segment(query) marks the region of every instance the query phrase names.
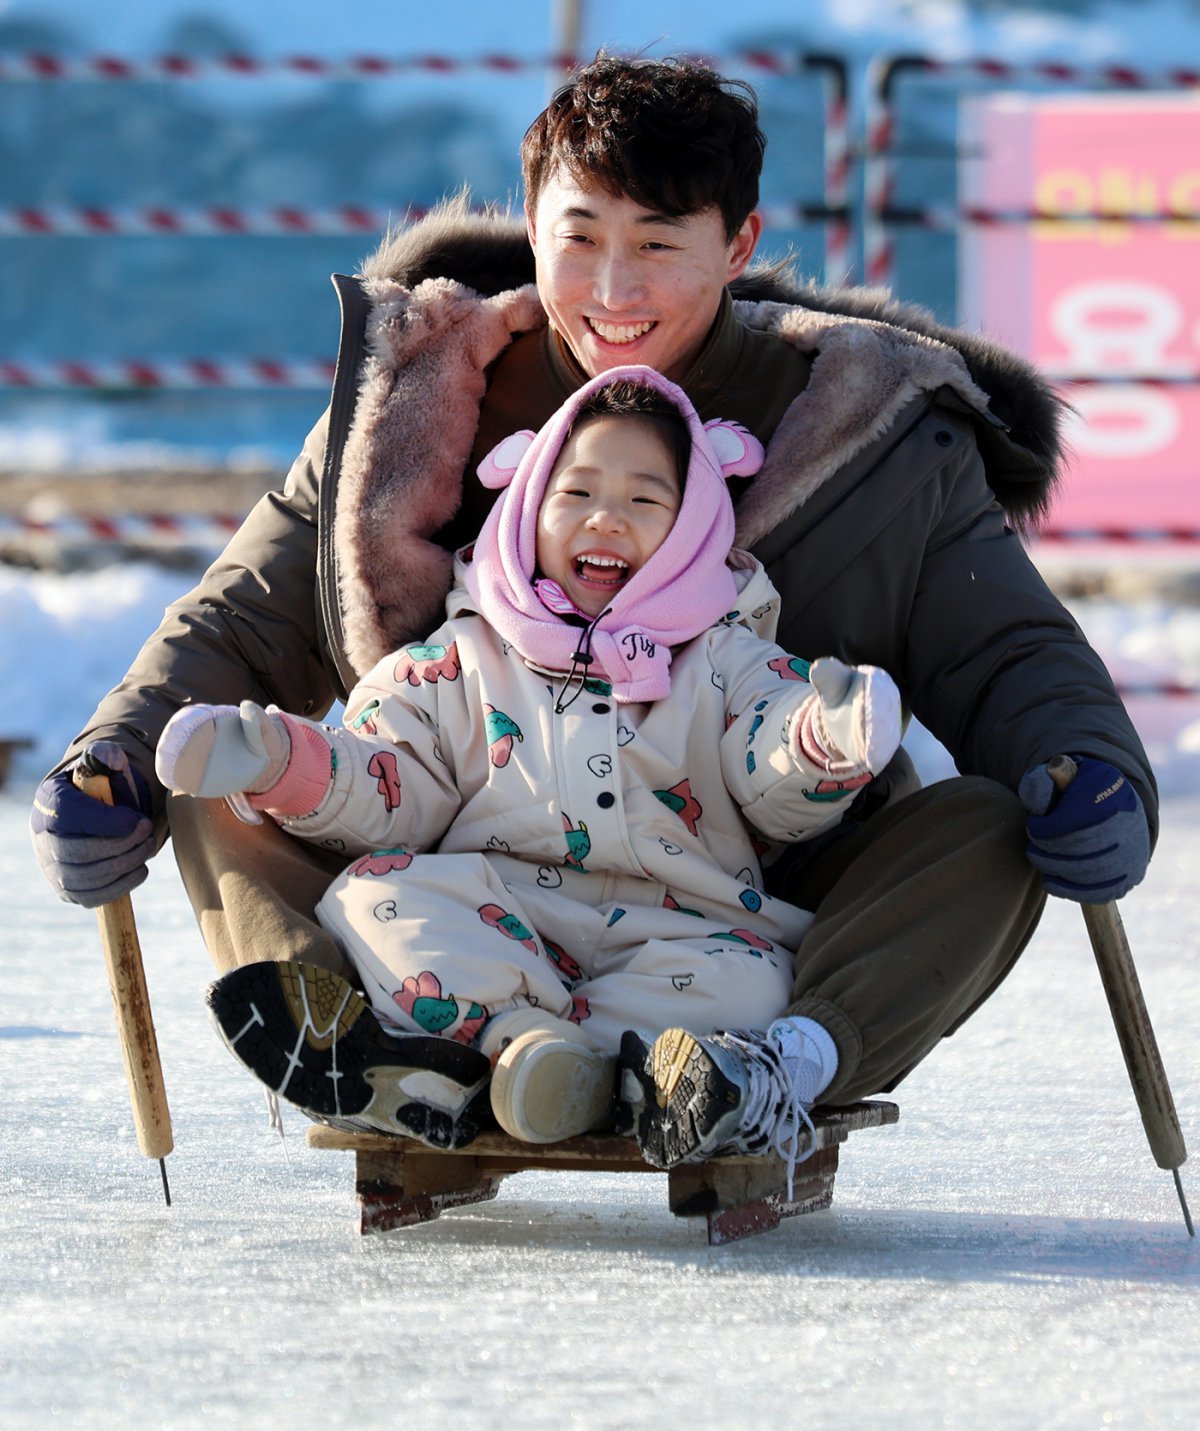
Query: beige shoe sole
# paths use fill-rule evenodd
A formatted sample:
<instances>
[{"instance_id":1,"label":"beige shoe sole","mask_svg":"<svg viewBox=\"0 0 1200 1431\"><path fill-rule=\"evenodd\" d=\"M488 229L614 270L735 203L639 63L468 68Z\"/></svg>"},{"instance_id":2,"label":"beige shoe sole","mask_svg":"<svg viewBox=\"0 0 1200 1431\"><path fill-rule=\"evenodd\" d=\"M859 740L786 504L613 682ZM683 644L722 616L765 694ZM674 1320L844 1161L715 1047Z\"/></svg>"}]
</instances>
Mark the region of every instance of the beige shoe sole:
<instances>
[{"instance_id":1,"label":"beige shoe sole","mask_svg":"<svg viewBox=\"0 0 1200 1431\"><path fill-rule=\"evenodd\" d=\"M617 1067L616 1057L599 1053L586 1044L536 1029L515 1039L500 1055L494 1068L491 1089L492 1109L501 1127L517 1140L533 1143L554 1143L604 1125L612 1115Z\"/></svg>"}]
</instances>

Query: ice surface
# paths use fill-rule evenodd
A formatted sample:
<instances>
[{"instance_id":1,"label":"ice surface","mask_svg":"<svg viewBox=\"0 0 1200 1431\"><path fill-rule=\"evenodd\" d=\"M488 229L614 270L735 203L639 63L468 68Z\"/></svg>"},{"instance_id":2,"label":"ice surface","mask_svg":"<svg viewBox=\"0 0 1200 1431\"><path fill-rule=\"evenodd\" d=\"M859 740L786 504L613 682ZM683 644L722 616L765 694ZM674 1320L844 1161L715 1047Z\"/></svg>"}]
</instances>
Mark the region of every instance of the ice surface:
<instances>
[{"instance_id":1,"label":"ice surface","mask_svg":"<svg viewBox=\"0 0 1200 1431\"><path fill-rule=\"evenodd\" d=\"M708 1250L700 1227L671 1217L660 1175L527 1173L509 1180L494 1203L449 1212L433 1225L361 1239L355 1228L351 1156L307 1149L303 1116L285 1106L286 1151L268 1127L261 1093L209 1031L201 995L210 971L168 852L134 897L174 1127L175 1151L166 1159L174 1203L165 1208L157 1167L137 1150L93 915L54 902L28 851L26 791L0 796L0 877L5 977L0 1015L0 1147L6 1192L0 1229L0 1425L16 1427L496 1426L721 1426L1061 1428L1195 1426L1200 1396L1200 1243L1187 1238L1170 1173L1156 1168L1144 1139L1078 909L1055 901L1021 964L989 1004L898 1090L899 1125L855 1134L844 1148L833 1208L736 1245ZM1200 856L1200 801L1167 801L1162 844L1148 880L1123 903L1124 916L1187 1141L1199 1139L1200 908L1193 874ZM1182 1169L1194 1213L1200 1213L1200 1180Z\"/></svg>"}]
</instances>

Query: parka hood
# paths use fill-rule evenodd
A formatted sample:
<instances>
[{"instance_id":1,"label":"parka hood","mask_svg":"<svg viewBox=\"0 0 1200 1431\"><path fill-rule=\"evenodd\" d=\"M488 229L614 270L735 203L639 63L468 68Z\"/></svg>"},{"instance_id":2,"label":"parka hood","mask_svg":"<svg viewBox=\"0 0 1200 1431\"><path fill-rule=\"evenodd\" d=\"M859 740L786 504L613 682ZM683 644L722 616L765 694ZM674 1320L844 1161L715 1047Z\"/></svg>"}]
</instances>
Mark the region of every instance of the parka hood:
<instances>
[{"instance_id":1,"label":"parka hood","mask_svg":"<svg viewBox=\"0 0 1200 1431\"><path fill-rule=\"evenodd\" d=\"M521 221L501 213L471 214L462 198L440 206L417 224L389 235L357 276L369 305L354 413L342 449L332 534L345 656L362 673L390 650L437 625L452 581L452 554L436 539L459 508L491 365L518 336L544 329L547 321L534 284L534 260ZM941 327L922 310L895 303L878 291L817 289L797 283L779 265L757 267L731 287L737 318L813 355L808 384L792 402L769 441L765 464L737 502L735 543L754 549L840 470L927 403L957 408L973 420L991 489L1016 528L1036 523L1049 503L1060 449L1058 425L1063 405L1029 365L982 339Z\"/></svg>"},{"instance_id":2,"label":"parka hood","mask_svg":"<svg viewBox=\"0 0 1200 1431\"><path fill-rule=\"evenodd\" d=\"M1016 527L1038 526L1049 508L1066 456L1061 428L1068 406L1030 362L983 336L943 324L926 308L897 300L884 288L823 286L797 278L792 262L759 260L729 286L740 319L747 321L748 305L786 305L808 315L788 338L818 353L827 348L840 327L845 335L859 324L896 330L901 335L941 345L959 355L972 383L985 397L986 413L969 402L980 418L976 431L992 489ZM365 280L386 279L410 288L430 278L450 279L488 298L535 282L534 260L522 219L500 209L472 213L461 196L438 206L420 223L388 235L360 271Z\"/></svg>"}]
</instances>

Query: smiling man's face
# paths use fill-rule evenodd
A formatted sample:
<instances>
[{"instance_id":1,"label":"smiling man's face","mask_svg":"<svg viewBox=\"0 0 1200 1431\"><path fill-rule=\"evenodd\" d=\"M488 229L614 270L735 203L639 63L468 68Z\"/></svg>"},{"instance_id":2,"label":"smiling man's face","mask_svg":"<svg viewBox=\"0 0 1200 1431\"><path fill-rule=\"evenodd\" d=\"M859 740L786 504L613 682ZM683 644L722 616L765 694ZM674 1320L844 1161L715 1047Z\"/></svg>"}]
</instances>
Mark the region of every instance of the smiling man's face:
<instances>
[{"instance_id":1,"label":"smiling man's face","mask_svg":"<svg viewBox=\"0 0 1200 1431\"><path fill-rule=\"evenodd\" d=\"M730 240L717 207L679 218L656 213L598 186L585 186L558 168L544 181L535 208L526 214L529 238L535 254L538 294L551 322L589 377L623 364L646 364L678 382L697 356L714 321L725 286L748 266L761 229L761 218L754 212Z\"/></svg>"}]
</instances>

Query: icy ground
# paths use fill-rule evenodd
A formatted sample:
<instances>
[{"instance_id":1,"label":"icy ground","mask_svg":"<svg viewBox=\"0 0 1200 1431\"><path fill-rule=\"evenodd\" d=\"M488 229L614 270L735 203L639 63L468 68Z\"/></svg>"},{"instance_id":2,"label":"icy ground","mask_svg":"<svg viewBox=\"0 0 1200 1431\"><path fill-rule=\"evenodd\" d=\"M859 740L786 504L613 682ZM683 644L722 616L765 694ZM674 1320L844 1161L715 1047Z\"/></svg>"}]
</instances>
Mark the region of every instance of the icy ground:
<instances>
[{"instance_id":1,"label":"icy ground","mask_svg":"<svg viewBox=\"0 0 1200 1431\"><path fill-rule=\"evenodd\" d=\"M855 1134L844 1148L833 1208L735 1245L708 1250L700 1227L671 1217L659 1175L528 1173L508 1180L496 1202L454 1211L428 1226L361 1239L355 1229L351 1156L306 1149L302 1115L285 1108L286 1151L267 1126L260 1093L209 1032L201 997L210 972L168 853L135 899L177 1145L166 1161L174 1203L165 1208L157 1167L137 1151L93 915L55 902L35 869L25 831L28 791L0 796L0 907L5 973L0 1011L0 1175L6 1185L0 1232L0 1425L7 1427L639 1426L869 1428L1067 1428L1196 1426L1200 1399L1200 1242L1187 1238L1170 1173L1156 1168L1146 1146L1078 909L1054 901L1024 961L986 1008L898 1090L899 1125ZM1200 1149L1199 800L1167 800L1162 844L1149 878L1122 906L1187 1142ZM1200 1180L1190 1162L1182 1171L1194 1214L1200 1215Z\"/></svg>"}]
</instances>

